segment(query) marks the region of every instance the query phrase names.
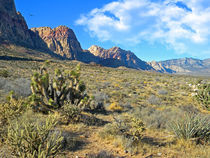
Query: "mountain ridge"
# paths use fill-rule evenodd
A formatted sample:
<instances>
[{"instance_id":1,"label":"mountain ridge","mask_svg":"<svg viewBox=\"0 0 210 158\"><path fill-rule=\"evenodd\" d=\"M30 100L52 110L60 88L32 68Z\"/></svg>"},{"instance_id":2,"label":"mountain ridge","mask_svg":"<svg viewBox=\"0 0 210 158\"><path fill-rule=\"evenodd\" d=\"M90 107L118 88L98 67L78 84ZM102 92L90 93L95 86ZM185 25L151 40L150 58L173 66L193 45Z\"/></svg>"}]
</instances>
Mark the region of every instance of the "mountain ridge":
<instances>
[{"instance_id":1,"label":"mountain ridge","mask_svg":"<svg viewBox=\"0 0 210 158\"><path fill-rule=\"evenodd\" d=\"M124 50L121 48L116 46L109 49L105 49L96 45L92 45L88 50L90 51L90 53L94 54L94 55L104 59L113 59L118 60L123 64L120 66L124 66L130 68L145 70L154 70L151 66L144 61L143 61L136 56L133 52Z\"/></svg>"},{"instance_id":2,"label":"mountain ridge","mask_svg":"<svg viewBox=\"0 0 210 158\"><path fill-rule=\"evenodd\" d=\"M99 46L93 45L87 50L83 50L73 30L65 26L59 26L55 28L45 27L33 28L29 29L25 20L21 13L16 10L15 4L14 0L0 0L0 44L10 44L24 47L32 49L41 51L40 55L49 54L52 58L71 60L77 60L82 62L89 63L93 62L104 66L117 68L118 67L124 67L136 69L143 70L155 71L163 73L169 73L192 74L206 74L210 76L210 58L202 60L197 59L193 58L189 58L171 59L172 60L146 62L138 58L133 52L125 50L121 48L116 46L109 49L105 49Z\"/></svg>"},{"instance_id":3,"label":"mountain ridge","mask_svg":"<svg viewBox=\"0 0 210 158\"><path fill-rule=\"evenodd\" d=\"M190 57L191 58L184 57L186 58L172 59L163 61L155 62L157 61L148 62L156 71L164 73L170 73L187 74L197 74L210 76L210 58L209 58L202 60Z\"/></svg>"}]
</instances>

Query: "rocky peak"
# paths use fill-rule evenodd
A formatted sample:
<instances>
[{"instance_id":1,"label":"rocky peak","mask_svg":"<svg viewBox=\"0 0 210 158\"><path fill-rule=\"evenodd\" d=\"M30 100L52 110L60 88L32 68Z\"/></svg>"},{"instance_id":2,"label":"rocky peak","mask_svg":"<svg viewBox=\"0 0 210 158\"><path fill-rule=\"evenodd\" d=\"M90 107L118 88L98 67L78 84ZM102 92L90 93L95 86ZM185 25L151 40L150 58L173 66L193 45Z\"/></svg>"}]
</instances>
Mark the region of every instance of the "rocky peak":
<instances>
[{"instance_id":1,"label":"rocky peak","mask_svg":"<svg viewBox=\"0 0 210 158\"><path fill-rule=\"evenodd\" d=\"M31 35L27 25L24 18L23 17L20 13L16 11L14 0L0 0L0 42L3 43L11 43L25 46L29 47L33 47L34 45L34 43L31 37Z\"/></svg>"},{"instance_id":2,"label":"rocky peak","mask_svg":"<svg viewBox=\"0 0 210 158\"><path fill-rule=\"evenodd\" d=\"M153 70L153 68L145 62L139 59L135 54L130 51L128 51L124 50L119 47L113 47L109 49L105 49L95 45L92 45L88 50L94 55L104 59L115 59L121 62L121 66L123 66L131 68L147 70Z\"/></svg>"},{"instance_id":3,"label":"rocky peak","mask_svg":"<svg viewBox=\"0 0 210 158\"><path fill-rule=\"evenodd\" d=\"M96 45L93 45L87 50L90 51L93 55L101 57L103 56L102 53L103 51L104 53L105 49Z\"/></svg>"},{"instance_id":4,"label":"rocky peak","mask_svg":"<svg viewBox=\"0 0 210 158\"><path fill-rule=\"evenodd\" d=\"M78 53L82 52L83 51L73 31L69 28L65 26L60 26L53 29L49 27L45 27L33 28L30 30L32 31L41 37L43 40L47 45L50 50L59 55L68 59L78 59Z\"/></svg>"},{"instance_id":5,"label":"rocky peak","mask_svg":"<svg viewBox=\"0 0 210 158\"><path fill-rule=\"evenodd\" d=\"M10 13L10 16L16 16L16 9L15 5L14 0L0 0L0 11L5 13L6 11L9 15Z\"/></svg>"}]
</instances>

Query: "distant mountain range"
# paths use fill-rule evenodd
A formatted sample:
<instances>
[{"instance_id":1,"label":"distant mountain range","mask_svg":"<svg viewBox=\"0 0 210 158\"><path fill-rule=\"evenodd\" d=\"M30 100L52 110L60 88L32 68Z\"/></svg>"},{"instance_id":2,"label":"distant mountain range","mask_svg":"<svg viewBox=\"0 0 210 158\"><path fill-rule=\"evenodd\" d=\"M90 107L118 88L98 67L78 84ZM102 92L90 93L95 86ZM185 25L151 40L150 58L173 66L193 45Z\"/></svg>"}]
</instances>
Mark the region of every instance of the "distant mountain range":
<instances>
[{"instance_id":1,"label":"distant mountain range","mask_svg":"<svg viewBox=\"0 0 210 158\"><path fill-rule=\"evenodd\" d=\"M164 73L171 73L188 74L201 75L205 75L210 76L210 58L208 59L202 60L191 58L182 58L180 59L175 59L163 61L157 62L156 61L148 62L156 71Z\"/></svg>"},{"instance_id":2,"label":"distant mountain range","mask_svg":"<svg viewBox=\"0 0 210 158\"><path fill-rule=\"evenodd\" d=\"M49 27L45 27L35 28L29 29L23 17L20 13L16 11L14 0L0 0L0 44L13 44L37 50L44 52L52 57L60 59L71 60L76 60L81 61L87 63L94 63L114 68L123 66L124 67L142 70L155 71L163 73L170 73L193 74L210 75L210 59L202 60L190 58L177 59L157 62L153 61L148 63L138 58L133 52L124 50L118 47L114 47L109 49L105 49L95 45L91 46L88 50L83 50L72 29L65 26L60 26L53 29Z\"/></svg>"}]
</instances>

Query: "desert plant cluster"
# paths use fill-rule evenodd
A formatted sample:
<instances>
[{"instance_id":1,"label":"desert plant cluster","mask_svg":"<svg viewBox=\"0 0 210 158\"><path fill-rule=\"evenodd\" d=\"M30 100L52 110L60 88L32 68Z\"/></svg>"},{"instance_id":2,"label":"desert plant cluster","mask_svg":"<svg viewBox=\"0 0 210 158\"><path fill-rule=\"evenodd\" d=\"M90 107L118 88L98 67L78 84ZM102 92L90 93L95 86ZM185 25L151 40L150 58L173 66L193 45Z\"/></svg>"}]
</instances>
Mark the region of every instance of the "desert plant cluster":
<instances>
[{"instance_id":1,"label":"desert plant cluster","mask_svg":"<svg viewBox=\"0 0 210 158\"><path fill-rule=\"evenodd\" d=\"M90 65L69 61L62 62L54 60L45 62L39 61L23 61L19 62L15 61L2 61L0 71L0 157L32 157L36 158L55 157L109 157L111 158L118 157L208 157L210 153L209 147L210 139L210 118L209 104L210 82L209 78L155 73L129 69L116 69ZM196 85L196 96L191 94L195 92L188 84Z\"/></svg>"}]
</instances>

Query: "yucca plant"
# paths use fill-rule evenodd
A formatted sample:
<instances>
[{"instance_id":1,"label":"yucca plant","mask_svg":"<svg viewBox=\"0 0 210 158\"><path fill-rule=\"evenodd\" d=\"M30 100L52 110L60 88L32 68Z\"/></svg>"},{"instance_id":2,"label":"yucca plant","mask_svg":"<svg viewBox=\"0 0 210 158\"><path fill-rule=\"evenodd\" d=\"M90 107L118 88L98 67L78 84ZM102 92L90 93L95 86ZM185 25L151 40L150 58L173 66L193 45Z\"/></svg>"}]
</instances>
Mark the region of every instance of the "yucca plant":
<instances>
[{"instance_id":1,"label":"yucca plant","mask_svg":"<svg viewBox=\"0 0 210 158\"><path fill-rule=\"evenodd\" d=\"M194 138L198 140L202 140L209 141L210 137L210 121L209 117L202 116L200 115L192 114L188 114L183 118L173 122L170 124L170 128L173 132L178 138L187 139L189 139Z\"/></svg>"}]
</instances>

